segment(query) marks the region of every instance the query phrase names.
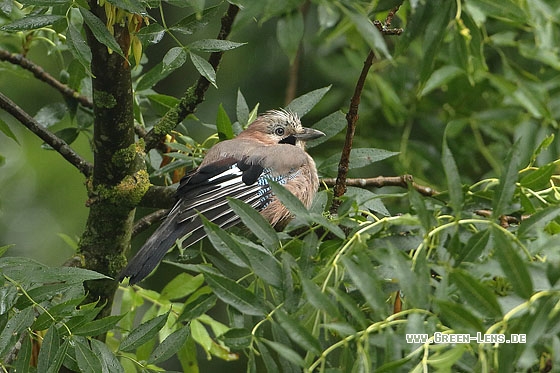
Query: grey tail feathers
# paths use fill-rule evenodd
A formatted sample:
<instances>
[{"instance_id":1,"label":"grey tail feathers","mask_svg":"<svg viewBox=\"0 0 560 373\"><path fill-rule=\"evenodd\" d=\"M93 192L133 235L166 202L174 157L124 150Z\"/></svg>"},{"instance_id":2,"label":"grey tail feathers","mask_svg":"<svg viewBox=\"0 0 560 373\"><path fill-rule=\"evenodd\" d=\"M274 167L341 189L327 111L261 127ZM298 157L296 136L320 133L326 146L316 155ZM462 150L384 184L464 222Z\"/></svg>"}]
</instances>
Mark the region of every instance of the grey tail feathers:
<instances>
[{"instance_id":1,"label":"grey tail feathers","mask_svg":"<svg viewBox=\"0 0 560 373\"><path fill-rule=\"evenodd\" d=\"M140 281L149 275L164 257L169 249L175 244L176 240L184 235L188 232L189 224L177 224L177 216L180 211L173 211L172 216L168 216L141 248L134 257L130 260L125 268L119 276L119 281L129 276L129 284L132 285Z\"/></svg>"}]
</instances>

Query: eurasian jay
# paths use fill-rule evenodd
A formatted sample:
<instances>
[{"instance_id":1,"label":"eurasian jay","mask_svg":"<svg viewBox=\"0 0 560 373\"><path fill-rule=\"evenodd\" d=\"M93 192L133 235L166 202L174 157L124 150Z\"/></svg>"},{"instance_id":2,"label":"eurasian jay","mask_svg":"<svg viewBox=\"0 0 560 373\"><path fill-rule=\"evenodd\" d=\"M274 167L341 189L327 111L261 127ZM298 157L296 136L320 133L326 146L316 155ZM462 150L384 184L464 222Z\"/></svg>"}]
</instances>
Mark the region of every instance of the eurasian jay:
<instances>
[{"instance_id":1,"label":"eurasian jay","mask_svg":"<svg viewBox=\"0 0 560 373\"><path fill-rule=\"evenodd\" d=\"M129 276L129 284L135 284L149 275L179 238L188 235L182 242L182 247L187 247L203 239L206 235L199 213L224 229L240 222L240 218L230 208L227 199L231 197L244 201L254 208L275 227L283 227L291 218L291 214L274 195L271 191L268 181L272 180L282 185L309 207L318 188L319 181L314 161L304 150L305 142L325 135L321 131L303 127L297 115L288 111L272 110L261 115L234 139L220 142L210 148L199 167L182 178L176 192L177 201L163 222L131 260L121 274L119 280Z\"/></svg>"}]
</instances>

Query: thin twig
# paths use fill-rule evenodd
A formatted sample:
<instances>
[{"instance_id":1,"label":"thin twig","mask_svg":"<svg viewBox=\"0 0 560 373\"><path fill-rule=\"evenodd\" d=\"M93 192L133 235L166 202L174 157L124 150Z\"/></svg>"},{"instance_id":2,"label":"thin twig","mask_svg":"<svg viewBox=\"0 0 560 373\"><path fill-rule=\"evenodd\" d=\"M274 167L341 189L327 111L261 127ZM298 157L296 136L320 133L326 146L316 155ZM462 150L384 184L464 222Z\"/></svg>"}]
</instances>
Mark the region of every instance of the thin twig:
<instances>
[{"instance_id":1,"label":"thin twig","mask_svg":"<svg viewBox=\"0 0 560 373\"><path fill-rule=\"evenodd\" d=\"M148 190L144 195L138 205L142 207L155 208L160 208L169 209L176 201L175 195L177 187L175 186L163 186L151 185Z\"/></svg>"},{"instance_id":2,"label":"thin twig","mask_svg":"<svg viewBox=\"0 0 560 373\"><path fill-rule=\"evenodd\" d=\"M377 20L373 22L373 23L383 35L398 35L402 34L403 30L402 28L392 28L390 27L392 22L392 20L396 13L399 9L401 5L398 5L392 9L388 14L383 24L381 22Z\"/></svg>"},{"instance_id":3,"label":"thin twig","mask_svg":"<svg viewBox=\"0 0 560 373\"><path fill-rule=\"evenodd\" d=\"M514 216L508 215L502 215L499 217L500 225L504 228L508 228L511 224L518 225L524 220L528 219L531 215L522 215L518 218ZM492 217L492 211L490 210L484 209L480 209L474 211L475 214L481 216L489 218Z\"/></svg>"},{"instance_id":4,"label":"thin twig","mask_svg":"<svg viewBox=\"0 0 560 373\"><path fill-rule=\"evenodd\" d=\"M356 84L355 90L350 102L349 110L346 116L347 122L347 128L345 141L338 167L338 175L333 189L335 199L331 207L330 212L334 215L341 203L340 197L346 192L346 181L348 173L350 157L356 125L359 116L358 111L362 93L368 73L372 65L375 56L373 51L370 51L365 61L359 78ZM390 11L383 24L376 20L374 23L383 34L401 34L399 33L393 33L389 27L393 18L400 6L397 6Z\"/></svg>"},{"instance_id":5,"label":"thin twig","mask_svg":"<svg viewBox=\"0 0 560 373\"><path fill-rule=\"evenodd\" d=\"M78 154L63 140L52 133L45 127L39 123L16 104L0 92L0 107L19 121L26 127L49 145L60 154L83 174L87 177L91 176L93 166Z\"/></svg>"},{"instance_id":6,"label":"thin twig","mask_svg":"<svg viewBox=\"0 0 560 373\"><path fill-rule=\"evenodd\" d=\"M358 110L361 98L361 94L370 68L372 64L374 56L374 52L370 51L365 61L359 78L356 85L354 93L350 102L349 110L346 116L347 122L347 128L345 141L338 167L338 173L334 189L335 200L331 208L331 213L335 214L340 204L338 197L341 197L346 191L346 180L349 168L350 155L352 147L356 124L358 117Z\"/></svg>"},{"instance_id":7,"label":"thin twig","mask_svg":"<svg viewBox=\"0 0 560 373\"><path fill-rule=\"evenodd\" d=\"M192 86L188 88L186 93L177 105L166 113L160 120L148 133L144 138L146 146L145 147L146 151L155 148L173 128L183 120L190 114L194 113L197 107L203 100L210 83L205 77L200 76L196 83ZM217 37L218 40L224 40L229 36L235 18L239 10L236 5L230 4L226 13L221 20L221 28ZM224 52L212 52L208 60L209 63L216 72Z\"/></svg>"},{"instance_id":8,"label":"thin twig","mask_svg":"<svg viewBox=\"0 0 560 373\"><path fill-rule=\"evenodd\" d=\"M300 68L303 51L303 37L299 44L294 60L289 68L288 75L288 82L286 87L285 98L284 102L286 107L296 96L298 85L299 68ZM300 11L304 20L305 20L307 14L310 6L310 1L305 1L303 5L300 7Z\"/></svg>"},{"instance_id":9,"label":"thin twig","mask_svg":"<svg viewBox=\"0 0 560 373\"><path fill-rule=\"evenodd\" d=\"M65 96L75 99L83 106L89 108L93 108L93 102L86 97L81 95L77 91L62 83L44 70L43 68L23 56L24 55L11 53L3 49L0 49L0 60L9 62L15 65L18 65L27 70L33 73L35 77L53 87Z\"/></svg>"},{"instance_id":10,"label":"thin twig","mask_svg":"<svg viewBox=\"0 0 560 373\"><path fill-rule=\"evenodd\" d=\"M161 221L168 214L169 210L167 209L160 209L143 217L137 221L135 223L133 227L131 235L134 237L140 233L147 229L155 223Z\"/></svg>"},{"instance_id":11,"label":"thin twig","mask_svg":"<svg viewBox=\"0 0 560 373\"><path fill-rule=\"evenodd\" d=\"M396 186L406 188L410 185L420 193L425 196L433 196L439 193L430 187L421 185L416 183L411 175L403 175L401 176L387 177L381 176L370 178L352 178L346 179L346 186L371 187L379 188L389 186ZM320 181L327 186L331 187L336 185L336 178L324 178Z\"/></svg>"}]
</instances>

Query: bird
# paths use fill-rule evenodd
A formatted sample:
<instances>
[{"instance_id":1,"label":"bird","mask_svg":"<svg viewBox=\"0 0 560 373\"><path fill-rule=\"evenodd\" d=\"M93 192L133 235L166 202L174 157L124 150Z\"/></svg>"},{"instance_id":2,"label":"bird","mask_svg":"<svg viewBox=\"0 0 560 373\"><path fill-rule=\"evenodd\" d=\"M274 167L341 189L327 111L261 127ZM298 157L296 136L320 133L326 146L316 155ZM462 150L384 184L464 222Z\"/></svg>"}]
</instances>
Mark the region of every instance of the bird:
<instances>
[{"instance_id":1,"label":"bird","mask_svg":"<svg viewBox=\"0 0 560 373\"><path fill-rule=\"evenodd\" d=\"M309 208L320 184L314 159L304 150L307 141L325 136L324 132L302 126L299 116L291 111L282 109L268 111L260 115L243 131L235 138L217 143L208 150L199 167L185 175L180 181L175 194L176 202L160 225L128 263L119 276L119 282L129 277L129 286L140 282L154 270L166 254L175 244L178 239L185 237L181 246L185 248L203 239L206 235L200 215L224 229L240 223L241 219L229 206L228 199L233 198L243 201L259 212L273 226L280 229L290 221L292 217L289 211L272 192L270 186L271 181L282 185Z\"/></svg>"}]
</instances>

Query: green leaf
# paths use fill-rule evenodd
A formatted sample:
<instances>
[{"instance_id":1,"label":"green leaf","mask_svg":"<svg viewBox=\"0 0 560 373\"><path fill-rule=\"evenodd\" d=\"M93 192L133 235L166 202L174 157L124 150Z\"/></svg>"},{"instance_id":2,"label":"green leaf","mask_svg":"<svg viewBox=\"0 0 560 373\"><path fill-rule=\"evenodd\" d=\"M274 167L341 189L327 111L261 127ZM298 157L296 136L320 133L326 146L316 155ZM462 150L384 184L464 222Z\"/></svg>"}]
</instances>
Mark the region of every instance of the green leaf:
<instances>
[{"instance_id":1,"label":"green leaf","mask_svg":"<svg viewBox=\"0 0 560 373\"><path fill-rule=\"evenodd\" d=\"M107 2L113 5L118 8L125 10L130 13L142 15L146 15L147 13L144 5L142 1L136 0L107 0Z\"/></svg>"},{"instance_id":2,"label":"green leaf","mask_svg":"<svg viewBox=\"0 0 560 373\"><path fill-rule=\"evenodd\" d=\"M312 305L313 305L315 309L323 311L332 319L337 319L341 318L340 313L335 303L325 294L321 290L315 283L306 278L302 277L300 280L302 285L303 291L306 296L307 301Z\"/></svg>"},{"instance_id":3,"label":"green leaf","mask_svg":"<svg viewBox=\"0 0 560 373\"><path fill-rule=\"evenodd\" d=\"M163 61L163 72L173 71L179 68L186 62L187 58L187 53L184 48L180 47L174 47L169 49L163 58L162 63Z\"/></svg>"},{"instance_id":4,"label":"green leaf","mask_svg":"<svg viewBox=\"0 0 560 373\"><path fill-rule=\"evenodd\" d=\"M185 304L181 313L177 319L177 323L185 320L189 321L197 318L208 311L215 306L217 299L216 295L210 294L203 294L194 300L190 302Z\"/></svg>"},{"instance_id":5,"label":"green leaf","mask_svg":"<svg viewBox=\"0 0 560 373\"><path fill-rule=\"evenodd\" d=\"M336 222L332 222L319 213L313 213L309 215L308 224L317 224L325 228L339 238L344 239L346 238L346 235Z\"/></svg>"},{"instance_id":6,"label":"green leaf","mask_svg":"<svg viewBox=\"0 0 560 373\"><path fill-rule=\"evenodd\" d=\"M515 293L525 299L527 299L533 294L533 285L531 277L527 268L528 264L527 262L523 261L513 246L511 241L500 228L494 227L492 233L495 245L495 255L504 273L510 282Z\"/></svg>"},{"instance_id":7,"label":"green leaf","mask_svg":"<svg viewBox=\"0 0 560 373\"><path fill-rule=\"evenodd\" d=\"M202 222L203 222L205 231L210 241L216 250L229 261L237 266L245 268L249 265L249 261L237 243L232 237L232 236L223 229L211 222L201 215Z\"/></svg>"},{"instance_id":8,"label":"green leaf","mask_svg":"<svg viewBox=\"0 0 560 373\"><path fill-rule=\"evenodd\" d=\"M99 359L102 366L102 373L124 373L124 370L118 359L105 343L96 339L91 339L90 342L92 350Z\"/></svg>"},{"instance_id":9,"label":"green leaf","mask_svg":"<svg viewBox=\"0 0 560 373\"><path fill-rule=\"evenodd\" d=\"M190 50L194 51L203 52L221 52L234 49L244 45L247 43L240 43L227 40L209 39L201 39L203 40L198 40L192 43L187 46Z\"/></svg>"},{"instance_id":10,"label":"green leaf","mask_svg":"<svg viewBox=\"0 0 560 373\"><path fill-rule=\"evenodd\" d=\"M213 341L204 325L196 319L193 319L190 324L190 333L192 334L192 338L204 349L204 351L208 353L212 347Z\"/></svg>"},{"instance_id":11,"label":"green leaf","mask_svg":"<svg viewBox=\"0 0 560 373\"><path fill-rule=\"evenodd\" d=\"M452 367L459 361L464 354L468 348L466 344L458 344L451 347L451 348L442 352L438 352L432 355L426 360L428 364L436 369L436 371L451 371Z\"/></svg>"},{"instance_id":12,"label":"green leaf","mask_svg":"<svg viewBox=\"0 0 560 373\"><path fill-rule=\"evenodd\" d=\"M50 268L32 259L21 257L2 257L0 260L0 270L7 276L20 283L55 283L64 282L71 284L81 283L86 280L105 279L109 279L109 277L90 270L73 267L58 267Z\"/></svg>"},{"instance_id":13,"label":"green leaf","mask_svg":"<svg viewBox=\"0 0 560 373\"><path fill-rule=\"evenodd\" d=\"M124 54L119 45L116 41L114 37L108 30L105 24L96 16L88 10L80 7L80 12L85 22L90 29L94 36L98 41L106 46L111 50L115 52L124 58L125 58Z\"/></svg>"},{"instance_id":14,"label":"green leaf","mask_svg":"<svg viewBox=\"0 0 560 373\"><path fill-rule=\"evenodd\" d=\"M266 309L260 300L257 296L234 281L224 277L209 272L205 272L205 277L209 286L212 288L216 296L226 303L237 309L240 312L248 315L261 316L267 314Z\"/></svg>"},{"instance_id":15,"label":"green leaf","mask_svg":"<svg viewBox=\"0 0 560 373\"><path fill-rule=\"evenodd\" d=\"M432 73L434 62L440 50L448 25L453 18L452 11L454 3L446 0L432 0L422 5L426 8L423 12L427 15L425 21L428 21L422 25L425 35L422 44L424 51L422 55L422 63L420 75L420 87L424 84Z\"/></svg>"},{"instance_id":16,"label":"green leaf","mask_svg":"<svg viewBox=\"0 0 560 373\"><path fill-rule=\"evenodd\" d=\"M305 362L299 354L292 349L288 347L283 344L271 341L264 339L260 339L278 353L278 355L296 365L303 367L305 366ZM270 371L279 371L277 367L275 370L267 370ZM263 357L264 359L264 354Z\"/></svg>"},{"instance_id":17,"label":"green leaf","mask_svg":"<svg viewBox=\"0 0 560 373\"><path fill-rule=\"evenodd\" d=\"M37 113L34 117L36 121L46 127L52 126L60 122L68 112L68 108L65 104L61 102L57 102L42 107Z\"/></svg>"},{"instance_id":18,"label":"green leaf","mask_svg":"<svg viewBox=\"0 0 560 373\"><path fill-rule=\"evenodd\" d=\"M485 329L480 318L476 317L466 308L459 304L447 301L439 300L438 299L437 304L440 309L441 315L445 321L445 325L450 327L455 330L460 331L460 330L473 331L484 333Z\"/></svg>"},{"instance_id":19,"label":"green leaf","mask_svg":"<svg viewBox=\"0 0 560 373\"><path fill-rule=\"evenodd\" d=\"M532 165L534 164L537 158L541 153L544 149L545 150L554 142L555 136L553 133L551 133L543 139L539 145L535 150L532 155L529 164Z\"/></svg>"},{"instance_id":20,"label":"green leaf","mask_svg":"<svg viewBox=\"0 0 560 373\"><path fill-rule=\"evenodd\" d=\"M216 125L220 141L228 140L234 138L233 127L231 121L226 112L222 104L219 104L218 111L216 121Z\"/></svg>"},{"instance_id":21,"label":"green leaf","mask_svg":"<svg viewBox=\"0 0 560 373\"><path fill-rule=\"evenodd\" d=\"M60 15L43 15L31 16L31 15L7 24L0 26L0 30L10 32L22 31L38 29L46 26L51 25L55 22L64 18L66 18Z\"/></svg>"},{"instance_id":22,"label":"green leaf","mask_svg":"<svg viewBox=\"0 0 560 373\"><path fill-rule=\"evenodd\" d=\"M316 355L321 355L321 345L317 339L302 325L292 317L282 310L277 310L274 314L280 325L286 332L292 341L298 344L303 349Z\"/></svg>"},{"instance_id":23,"label":"green leaf","mask_svg":"<svg viewBox=\"0 0 560 373\"><path fill-rule=\"evenodd\" d=\"M190 329L186 326L180 326L180 328L171 334L155 348L148 359L148 363L152 364L156 364L167 360L175 354L185 343L190 334Z\"/></svg>"},{"instance_id":24,"label":"green leaf","mask_svg":"<svg viewBox=\"0 0 560 373\"><path fill-rule=\"evenodd\" d=\"M521 155L518 149L519 145L519 139L513 145L509 151L504 163L505 167L501 176L499 185L496 189L493 201L493 210L492 217L497 218L506 212L507 206L512 203L513 196L516 188L516 184L518 177L518 172Z\"/></svg>"},{"instance_id":25,"label":"green leaf","mask_svg":"<svg viewBox=\"0 0 560 373\"><path fill-rule=\"evenodd\" d=\"M377 55L382 55L391 61L392 58L384 38L380 31L377 28L369 19L365 14L348 11L345 9L347 15L365 41L373 51L375 51Z\"/></svg>"},{"instance_id":26,"label":"green leaf","mask_svg":"<svg viewBox=\"0 0 560 373\"><path fill-rule=\"evenodd\" d=\"M60 337L56 327L57 326L53 324L47 331L43 339L40 351L38 357L37 370L41 372L46 372L50 369L52 371L57 372L62 364L62 359L55 360L55 357L60 349Z\"/></svg>"},{"instance_id":27,"label":"green leaf","mask_svg":"<svg viewBox=\"0 0 560 373\"><path fill-rule=\"evenodd\" d=\"M85 299L85 294L77 298L68 300L64 302L60 303L48 308L48 312L44 312L39 315L36 319L32 326L33 330L43 330L49 328L57 319L61 319L72 314L76 312L76 307L80 305ZM48 292L49 297L45 299L52 299L56 295L60 294L60 292ZM45 286L40 286L41 289ZM54 316L55 320L52 320ZM34 296L33 299L36 301Z\"/></svg>"},{"instance_id":28,"label":"green leaf","mask_svg":"<svg viewBox=\"0 0 560 373\"><path fill-rule=\"evenodd\" d=\"M520 184L524 187L532 190L537 191L547 188L550 184L551 180L550 180L556 169L556 164L553 162L540 167L538 169L527 172L520 180Z\"/></svg>"},{"instance_id":29,"label":"green leaf","mask_svg":"<svg viewBox=\"0 0 560 373\"><path fill-rule=\"evenodd\" d=\"M481 313L483 315L490 317L500 317L502 314L501 308L494 293L476 279L463 270L456 269L450 273L449 278L452 283L456 284L458 291L463 295L463 299L474 309Z\"/></svg>"},{"instance_id":30,"label":"green leaf","mask_svg":"<svg viewBox=\"0 0 560 373\"><path fill-rule=\"evenodd\" d=\"M197 70L200 74L202 76L208 80L213 86L217 88L216 81L216 73L214 69L210 63L203 58L189 51L189 55L193 64Z\"/></svg>"},{"instance_id":31,"label":"green leaf","mask_svg":"<svg viewBox=\"0 0 560 373\"><path fill-rule=\"evenodd\" d=\"M437 224L433 215L432 212L427 209L425 202L423 198L418 191L416 191L413 187L409 187L409 198L411 206L415 211L422 226L427 233Z\"/></svg>"},{"instance_id":32,"label":"green leaf","mask_svg":"<svg viewBox=\"0 0 560 373\"><path fill-rule=\"evenodd\" d=\"M444 135L442 154L442 162L447 182L448 190L450 198L450 205L456 216L460 216L463 204L463 197L462 186L459 172L452 153L447 144L447 139Z\"/></svg>"},{"instance_id":33,"label":"green leaf","mask_svg":"<svg viewBox=\"0 0 560 373\"><path fill-rule=\"evenodd\" d=\"M263 244L268 250L273 252L280 244L277 233L263 216L253 208L247 204L239 200L231 198L228 198L228 202L233 211L240 217L245 226L261 240Z\"/></svg>"},{"instance_id":34,"label":"green leaf","mask_svg":"<svg viewBox=\"0 0 560 373\"><path fill-rule=\"evenodd\" d=\"M68 4L70 3L70 0L23 0L18 2L22 4L23 5L32 5L50 7L50 6Z\"/></svg>"},{"instance_id":35,"label":"green leaf","mask_svg":"<svg viewBox=\"0 0 560 373\"><path fill-rule=\"evenodd\" d=\"M256 275L268 284L277 288L282 288L282 269L277 259L266 249L261 246L239 236L237 240L240 244L240 249L244 252L250 263L250 267Z\"/></svg>"},{"instance_id":36,"label":"green leaf","mask_svg":"<svg viewBox=\"0 0 560 373\"><path fill-rule=\"evenodd\" d=\"M296 98L287 105L285 109L292 112L296 114L301 118L311 110L323 97L326 93L330 90L331 86L325 87L314 90Z\"/></svg>"},{"instance_id":37,"label":"green leaf","mask_svg":"<svg viewBox=\"0 0 560 373\"><path fill-rule=\"evenodd\" d=\"M346 127L347 123L345 115L342 111L336 111L325 117L313 125L314 129L322 131L326 135L307 142L306 144L306 148L312 148L316 146L321 144L330 139L342 131Z\"/></svg>"},{"instance_id":38,"label":"green leaf","mask_svg":"<svg viewBox=\"0 0 560 373\"><path fill-rule=\"evenodd\" d=\"M301 41L304 33L304 21L302 13L298 11L288 13L281 17L277 22L276 35L279 44L281 48L288 57L290 64L293 64L300 46Z\"/></svg>"},{"instance_id":39,"label":"green leaf","mask_svg":"<svg viewBox=\"0 0 560 373\"><path fill-rule=\"evenodd\" d=\"M199 369L197 357L197 351L195 342L192 338L188 338L186 343L178 351L177 355L184 373L198 373Z\"/></svg>"},{"instance_id":40,"label":"green leaf","mask_svg":"<svg viewBox=\"0 0 560 373\"><path fill-rule=\"evenodd\" d=\"M169 70L165 70L163 67L163 62L160 62L151 69L140 78L136 86L136 92L152 88L155 84L162 80L169 75L173 71Z\"/></svg>"},{"instance_id":41,"label":"green leaf","mask_svg":"<svg viewBox=\"0 0 560 373\"><path fill-rule=\"evenodd\" d=\"M277 310L274 314L280 325L286 332L292 341L293 341L306 351L310 352L316 355L320 355L322 350L319 341L302 325L282 310Z\"/></svg>"},{"instance_id":42,"label":"green leaf","mask_svg":"<svg viewBox=\"0 0 560 373\"><path fill-rule=\"evenodd\" d=\"M307 209L299 199L290 192L283 186L275 182L269 181L269 184L273 193L292 214L300 218L302 218L308 222L312 222L312 219Z\"/></svg>"},{"instance_id":43,"label":"green leaf","mask_svg":"<svg viewBox=\"0 0 560 373\"><path fill-rule=\"evenodd\" d=\"M153 23L142 28L135 34L139 39L143 45L156 44L160 42L165 34L165 30L162 25L157 23Z\"/></svg>"},{"instance_id":44,"label":"green leaf","mask_svg":"<svg viewBox=\"0 0 560 373\"><path fill-rule=\"evenodd\" d=\"M374 148L357 148L351 150L349 168L353 169L367 166L371 164L388 158L400 153L397 152L392 152L387 150ZM336 173L340 159L340 154L335 154L324 161L319 165L318 169L325 174L331 174Z\"/></svg>"},{"instance_id":45,"label":"green leaf","mask_svg":"<svg viewBox=\"0 0 560 373\"><path fill-rule=\"evenodd\" d=\"M460 75L466 73L461 69L456 66L451 65L447 65L438 69L432 73L424 85L419 95L421 97L425 96L434 90L443 86Z\"/></svg>"},{"instance_id":46,"label":"green leaf","mask_svg":"<svg viewBox=\"0 0 560 373\"><path fill-rule=\"evenodd\" d=\"M527 20L527 16L521 7L515 2L511 0L503 0L498 2L491 0L473 0L468 2L483 12L487 16L520 24L524 24Z\"/></svg>"},{"instance_id":47,"label":"green leaf","mask_svg":"<svg viewBox=\"0 0 560 373\"><path fill-rule=\"evenodd\" d=\"M238 89L237 93L237 97L236 112L237 120L242 127L244 127L249 124L249 108L245 99L243 95L239 89Z\"/></svg>"},{"instance_id":48,"label":"green leaf","mask_svg":"<svg viewBox=\"0 0 560 373\"><path fill-rule=\"evenodd\" d=\"M34 312L32 307L27 307L21 311L17 312L13 317L9 318L4 328L0 333L0 358L5 357L5 355L8 351L8 347L14 345L18 339L19 333L26 329L33 323L34 319Z\"/></svg>"},{"instance_id":49,"label":"green leaf","mask_svg":"<svg viewBox=\"0 0 560 373\"><path fill-rule=\"evenodd\" d=\"M180 100L175 97L162 94L152 94L145 96L152 104L157 114L161 116L165 115L168 111L176 106L180 101Z\"/></svg>"},{"instance_id":50,"label":"green leaf","mask_svg":"<svg viewBox=\"0 0 560 373\"><path fill-rule=\"evenodd\" d=\"M18 145L21 145L17 139L15 135L7 124L7 123L0 119L0 131L5 135L10 138L14 140Z\"/></svg>"},{"instance_id":51,"label":"green leaf","mask_svg":"<svg viewBox=\"0 0 560 373\"><path fill-rule=\"evenodd\" d=\"M134 350L145 343L152 338L162 329L166 322L170 311L145 322L140 325L136 328L131 331L122 341L118 349L125 352L130 352Z\"/></svg>"},{"instance_id":52,"label":"green leaf","mask_svg":"<svg viewBox=\"0 0 560 373\"><path fill-rule=\"evenodd\" d=\"M68 359L69 357L67 353L70 345L70 339L66 339L58 349L56 350L55 355L51 362L46 371L48 373L58 373L64 361ZM38 369L38 371L44 371L39 369Z\"/></svg>"},{"instance_id":53,"label":"green leaf","mask_svg":"<svg viewBox=\"0 0 560 373\"><path fill-rule=\"evenodd\" d=\"M102 371L102 366L100 361L97 355L93 352L88 343L87 339L83 337L75 336L74 338L73 336L75 354L78 365L80 372L87 373L98 373Z\"/></svg>"},{"instance_id":54,"label":"green leaf","mask_svg":"<svg viewBox=\"0 0 560 373\"><path fill-rule=\"evenodd\" d=\"M69 49L73 56L85 69L91 75L91 62L92 56L91 51L87 43L83 37L81 33L73 23L69 23L66 33L66 43Z\"/></svg>"},{"instance_id":55,"label":"green leaf","mask_svg":"<svg viewBox=\"0 0 560 373\"><path fill-rule=\"evenodd\" d=\"M73 335L89 336L94 337L105 333L112 329L125 315L120 315L108 316L104 318L96 320L91 321L72 330Z\"/></svg>"},{"instance_id":56,"label":"green leaf","mask_svg":"<svg viewBox=\"0 0 560 373\"><path fill-rule=\"evenodd\" d=\"M280 370L267 346L256 338L256 345L258 350L258 354L262 360L267 372L279 372ZM292 358L297 361L298 357L300 360L303 367L304 362L298 354L293 351L290 352L294 355ZM263 339L263 342L272 343L276 343L269 341ZM280 349L289 349L282 345L281 345ZM291 355L289 352L285 354L290 357ZM287 361L292 361L289 357ZM281 356L285 356L283 353Z\"/></svg>"},{"instance_id":57,"label":"green leaf","mask_svg":"<svg viewBox=\"0 0 560 373\"><path fill-rule=\"evenodd\" d=\"M331 28L336 25L340 18L340 13L334 5L327 2L323 2L318 4L317 12L319 24L322 30L323 29Z\"/></svg>"},{"instance_id":58,"label":"green leaf","mask_svg":"<svg viewBox=\"0 0 560 373\"><path fill-rule=\"evenodd\" d=\"M54 135L55 135L62 140L67 144L72 144L77 138L80 132L79 129L72 127L68 127L70 128L65 128L55 132ZM49 144L45 143L44 142L41 146L41 147L46 150L53 150L53 149Z\"/></svg>"},{"instance_id":59,"label":"green leaf","mask_svg":"<svg viewBox=\"0 0 560 373\"><path fill-rule=\"evenodd\" d=\"M532 229L546 224L557 217L560 213L560 210L557 205L553 205L539 211L534 214L528 218L522 221L518 228L517 233L518 237L523 237Z\"/></svg>"},{"instance_id":60,"label":"green leaf","mask_svg":"<svg viewBox=\"0 0 560 373\"><path fill-rule=\"evenodd\" d=\"M385 314L385 303L383 299L383 292L381 288L380 283L371 269L371 263L367 262L363 262L357 263L347 257L342 257L341 260L346 270L346 272L352 280L353 284L358 288L366 301L372 309L381 314Z\"/></svg>"},{"instance_id":61,"label":"green leaf","mask_svg":"<svg viewBox=\"0 0 560 373\"><path fill-rule=\"evenodd\" d=\"M0 257L4 255L7 251L9 249L14 246L16 246L13 244L10 244L6 245L0 246Z\"/></svg>"},{"instance_id":62,"label":"green leaf","mask_svg":"<svg viewBox=\"0 0 560 373\"><path fill-rule=\"evenodd\" d=\"M234 349L241 349L248 348L250 345L253 337L250 331L246 329L240 328L234 328L229 330L220 336L220 338L224 343L227 346Z\"/></svg>"},{"instance_id":63,"label":"green leaf","mask_svg":"<svg viewBox=\"0 0 560 373\"><path fill-rule=\"evenodd\" d=\"M329 292L334 295L338 303L350 314L352 318L361 328L365 329L369 325L368 321L365 316L364 312L360 309L354 298L353 298L348 294L339 289L333 288L328 288Z\"/></svg>"},{"instance_id":64,"label":"green leaf","mask_svg":"<svg viewBox=\"0 0 560 373\"><path fill-rule=\"evenodd\" d=\"M13 372L24 373L30 373L31 371L30 366L30 362L32 353L31 336L27 335L22 340L21 347L17 354L17 358L14 363L13 368Z\"/></svg>"},{"instance_id":65,"label":"green leaf","mask_svg":"<svg viewBox=\"0 0 560 373\"><path fill-rule=\"evenodd\" d=\"M175 300L183 298L193 293L203 285L204 281L204 277L201 273L193 277L193 276L187 273L180 273L180 274L167 283L167 284L162 290L160 296L161 299L170 300Z\"/></svg>"},{"instance_id":66,"label":"green leaf","mask_svg":"<svg viewBox=\"0 0 560 373\"><path fill-rule=\"evenodd\" d=\"M179 32L184 34L191 35L197 31L207 26L218 14L220 10L220 4L206 9L202 12L197 12L190 15L182 19L172 26L171 25L170 30Z\"/></svg>"},{"instance_id":67,"label":"green leaf","mask_svg":"<svg viewBox=\"0 0 560 373\"><path fill-rule=\"evenodd\" d=\"M465 261L470 262L476 262L479 257L487 246L489 241L490 235L490 231L486 228L485 230L479 231L470 237L462 251L458 253L455 263L455 266L458 266L461 262Z\"/></svg>"}]
</instances>

